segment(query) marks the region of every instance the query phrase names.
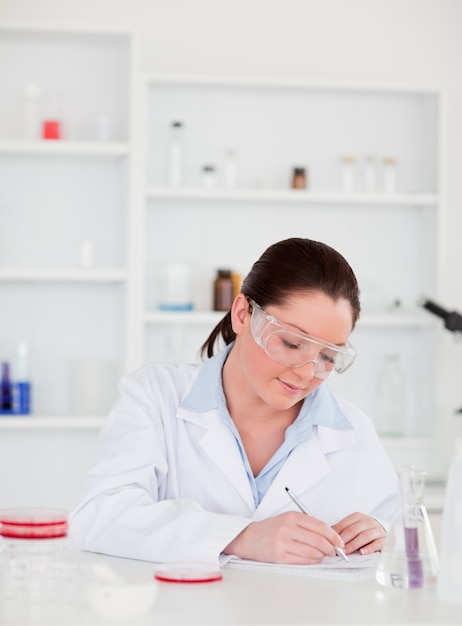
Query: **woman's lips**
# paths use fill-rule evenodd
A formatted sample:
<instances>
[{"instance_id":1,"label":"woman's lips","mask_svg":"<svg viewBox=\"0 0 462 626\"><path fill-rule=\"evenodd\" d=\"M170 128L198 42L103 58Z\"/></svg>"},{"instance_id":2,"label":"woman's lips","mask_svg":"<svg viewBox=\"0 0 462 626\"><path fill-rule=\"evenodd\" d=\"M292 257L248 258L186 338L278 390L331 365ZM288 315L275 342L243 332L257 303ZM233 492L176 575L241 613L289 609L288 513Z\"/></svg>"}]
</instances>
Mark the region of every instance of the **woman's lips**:
<instances>
[{"instance_id":1,"label":"woman's lips","mask_svg":"<svg viewBox=\"0 0 462 626\"><path fill-rule=\"evenodd\" d=\"M302 388L298 386L293 385L280 379L277 379L282 388L287 391L291 393L297 393L303 390L302 389Z\"/></svg>"}]
</instances>

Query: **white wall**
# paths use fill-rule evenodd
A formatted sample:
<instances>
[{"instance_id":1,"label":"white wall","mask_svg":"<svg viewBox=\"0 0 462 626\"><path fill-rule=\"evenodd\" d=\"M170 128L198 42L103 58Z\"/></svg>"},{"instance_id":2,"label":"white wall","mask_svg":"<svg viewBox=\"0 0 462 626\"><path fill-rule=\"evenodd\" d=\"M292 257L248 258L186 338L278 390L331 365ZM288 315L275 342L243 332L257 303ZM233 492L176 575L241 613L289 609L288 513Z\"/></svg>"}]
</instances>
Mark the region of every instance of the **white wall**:
<instances>
[{"instance_id":1,"label":"white wall","mask_svg":"<svg viewBox=\"0 0 462 626\"><path fill-rule=\"evenodd\" d=\"M459 183L462 160L462 78L460 70L462 55L462 0L79 0L0 0L0 20L18 23L47 24L130 28L138 32L140 43L140 62L144 70L194 72L303 78L307 80L388 84L419 84L440 87L445 91L445 126L442 139L443 187L445 194L445 210L441 241L441 288L439 294L425 294L439 300L445 307L462 311L462 287L460 279L462 264L462 247L459 242L462 231L462 188ZM438 392L439 412L445 418L440 430L446 434L462 435L462 418L453 416L454 407L462 406L461 384L462 347L450 333L445 333L441 350L442 383Z\"/></svg>"}]
</instances>

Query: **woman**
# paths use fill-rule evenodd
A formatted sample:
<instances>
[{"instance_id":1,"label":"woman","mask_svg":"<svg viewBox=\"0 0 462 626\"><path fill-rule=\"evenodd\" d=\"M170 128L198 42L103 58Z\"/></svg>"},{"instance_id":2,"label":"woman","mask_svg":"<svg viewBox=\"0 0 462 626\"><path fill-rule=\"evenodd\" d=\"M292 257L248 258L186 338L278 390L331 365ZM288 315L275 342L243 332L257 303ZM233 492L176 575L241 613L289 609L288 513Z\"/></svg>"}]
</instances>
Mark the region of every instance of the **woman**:
<instances>
[{"instance_id":1,"label":"woman","mask_svg":"<svg viewBox=\"0 0 462 626\"><path fill-rule=\"evenodd\" d=\"M231 308L201 348L208 358L203 364L150 364L121 380L119 396L107 419L100 436L101 462L89 473L85 498L71 517L71 535L81 549L158 562L191 561L217 562L229 555L275 563L310 564L335 555L336 546L342 548L347 555L358 550L363 553L381 550L386 533L385 528L396 507L397 486L395 473L379 442L369 418L352 405L334 396L325 379L346 370L354 361L355 353L347 340L360 314L359 289L351 267L339 253L323 243L294 237L270 246L253 266ZM286 486L309 507L312 516L301 513L288 496ZM218 343L225 346L213 355Z\"/></svg>"}]
</instances>

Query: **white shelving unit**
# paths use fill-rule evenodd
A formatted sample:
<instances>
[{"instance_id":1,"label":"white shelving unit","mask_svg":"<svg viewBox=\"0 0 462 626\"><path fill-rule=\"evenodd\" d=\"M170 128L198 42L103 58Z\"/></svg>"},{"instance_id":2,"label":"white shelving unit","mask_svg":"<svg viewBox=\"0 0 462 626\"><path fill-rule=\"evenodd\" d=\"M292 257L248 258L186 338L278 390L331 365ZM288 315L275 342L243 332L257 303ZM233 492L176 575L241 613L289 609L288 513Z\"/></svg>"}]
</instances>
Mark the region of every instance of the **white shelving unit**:
<instances>
[{"instance_id":1,"label":"white shelving unit","mask_svg":"<svg viewBox=\"0 0 462 626\"><path fill-rule=\"evenodd\" d=\"M145 94L146 156L145 213L143 219L145 267L144 360L198 358L198 349L221 315L210 314L213 276L218 267L229 267L244 276L257 256L271 243L288 236L305 236L330 243L346 256L358 276L363 294L363 313L352 338L360 353L355 367L334 383L338 391L372 415L376 412L375 381L381 361L388 352L399 352L408 378L408 421L404 439L386 439L386 445L397 458L411 454L417 462L431 450L435 416L434 388L437 323L416 304L421 296L438 293L438 226L442 211L440 160L441 95L437 89L408 86L329 85L255 79L158 75L146 75ZM195 272L193 284L195 311L184 313L157 311L162 268L170 261L189 262ZM398 161L396 193L382 191L379 169L374 193L363 189L361 159L371 154L381 157L392 154ZM171 121L183 121L185 150L185 187L166 187L168 132ZM341 188L340 157L346 153L358 156L357 189L345 194ZM232 148L238 155L238 183L234 189L223 188L221 173L225 150ZM309 189L290 190L291 169L299 165L308 169ZM213 189L202 189L200 171L205 163L217 167L217 185Z\"/></svg>"},{"instance_id":2,"label":"white shelving unit","mask_svg":"<svg viewBox=\"0 0 462 626\"><path fill-rule=\"evenodd\" d=\"M83 414L73 405L73 394L83 398L95 381L73 380L73 363L81 361L84 367L101 364L101 375L106 368L106 381L98 378L97 391L90 389L91 401L108 405L114 400L118 376L134 366L132 347L138 318L135 268L136 244L132 233L137 199L136 181L140 151L136 146L134 103L136 99L136 46L132 33L110 30L18 26L14 24L0 24L0 100L3 106L0 121L0 294L2 317L0 333L0 357L14 366L18 341L27 340L30 352L30 375L33 385L33 414L29 416L0 416L0 500L3 506L57 506L72 509L77 503L86 472L96 459L97 434L102 425L105 409L95 415L89 405ZM24 99L28 84L37 85L40 122L48 116L47 101L50 94L59 93L62 140L42 140L39 127L33 139L24 134ZM102 114L110 133L103 141L95 125ZM90 242L94 261L88 266L88 245L84 263L82 242Z\"/></svg>"},{"instance_id":3,"label":"white shelving unit","mask_svg":"<svg viewBox=\"0 0 462 626\"><path fill-rule=\"evenodd\" d=\"M283 237L304 236L327 242L345 255L357 274L363 293L363 313L351 340L360 352L355 366L335 383L337 390L373 416L375 409L374 382L380 362L389 350L401 354L409 382L409 424L406 438L385 441L393 457L432 458L432 435L436 416L434 389L438 324L415 304L421 295L437 295L439 282L439 224L443 210L440 170L441 95L437 89L416 86L336 85L264 79L142 74L136 59L136 43L131 33L106 30L21 27L0 24L0 179L0 297L2 309L0 359L14 362L17 343L24 338L30 345L34 401L34 416L0 418L1 437L39 460L39 445L59 446L64 456L80 437L81 449L92 449L103 415L73 413L69 393L69 360L76 358L112 359L121 375L150 360L198 359L198 349L223 314L212 311L212 284L217 269L225 266L244 276L264 248ZM39 84L41 97L56 89L63 94L64 138L59 141L29 140L22 137L21 111L25 86L31 82ZM383 193L379 171L376 192L364 192L362 165L358 166L356 192L344 193L341 188L340 157L345 154L378 156L393 155L398 159L397 193ZM184 261L192 265L193 312L159 311L160 283L166 262ZM185 186L177 190L166 186L168 129L174 119L185 122ZM222 186L223 153L230 148L237 150L238 178L234 190ZM111 120L111 140L95 141L92 123L101 112ZM289 189L294 166L306 166L310 188L302 191ZM200 168L209 162L218 168L216 188L202 188ZM81 267L79 252L82 240L93 241L95 262L91 268Z\"/></svg>"},{"instance_id":4,"label":"white shelving unit","mask_svg":"<svg viewBox=\"0 0 462 626\"><path fill-rule=\"evenodd\" d=\"M134 280L131 274L133 259L131 225L136 195L133 182L137 168L133 127L136 55L132 33L107 30L17 26L3 23L0 27L0 97L2 104L0 123L0 286L4 332L0 332L0 356L14 367L16 346L21 339L29 344L34 414L66 418L74 412L70 395L70 362L74 359L107 359L114 363L114 381L102 393L114 398L118 376L132 365L130 324ZM40 123L33 138L25 135L25 94L30 84L34 84ZM60 106L57 112L61 124L62 138L58 140L41 139L41 124L50 114L48 103L54 95ZM83 264L81 246L87 241L93 253L89 268ZM98 134L97 124L103 115L108 135L103 140ZM26 419L22 424L36 428L39 422Z\"/></svg>"}]
</instances>

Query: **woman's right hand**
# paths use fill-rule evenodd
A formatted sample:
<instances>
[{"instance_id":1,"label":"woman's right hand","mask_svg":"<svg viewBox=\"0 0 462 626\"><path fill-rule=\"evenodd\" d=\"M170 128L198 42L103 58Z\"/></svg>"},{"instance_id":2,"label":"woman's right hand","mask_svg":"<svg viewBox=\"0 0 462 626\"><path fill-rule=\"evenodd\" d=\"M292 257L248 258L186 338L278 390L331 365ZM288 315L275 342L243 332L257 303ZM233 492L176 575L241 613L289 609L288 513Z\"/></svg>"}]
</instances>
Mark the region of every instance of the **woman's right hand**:
<instances>
[{"instance_id":1,"label":"woman's right hand","mask_svg":"<svg viewBox=\"0 0 462 626\"><path fill-rule=\"evenodd\" d=\"M223 552L227 554L232 554L241 558L269 562L289 564L317 564L326 556L335 556L335 546L344 547L343 541L336 531L320 520L300 512L291 511L260 521L252 523L248 526L227 545Z\"/></svg>"}]
</instances>

